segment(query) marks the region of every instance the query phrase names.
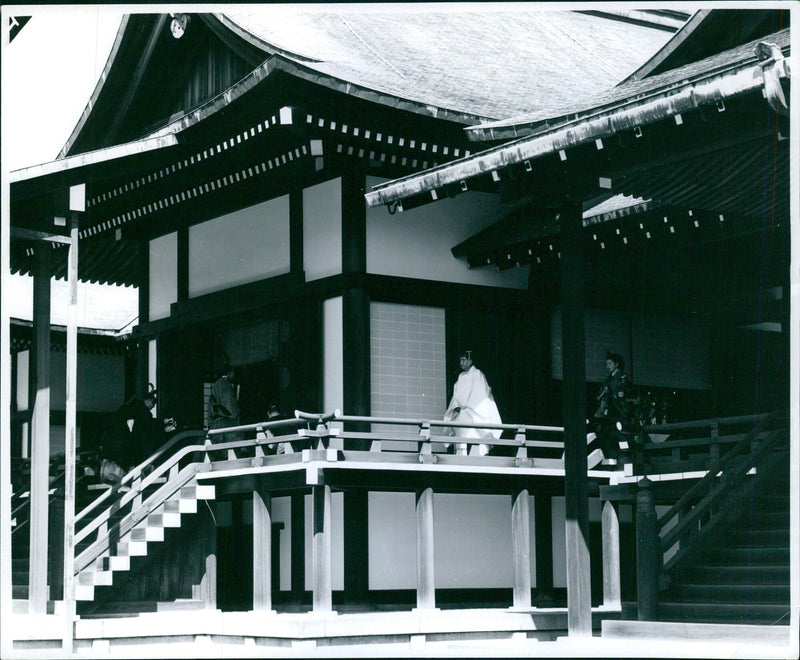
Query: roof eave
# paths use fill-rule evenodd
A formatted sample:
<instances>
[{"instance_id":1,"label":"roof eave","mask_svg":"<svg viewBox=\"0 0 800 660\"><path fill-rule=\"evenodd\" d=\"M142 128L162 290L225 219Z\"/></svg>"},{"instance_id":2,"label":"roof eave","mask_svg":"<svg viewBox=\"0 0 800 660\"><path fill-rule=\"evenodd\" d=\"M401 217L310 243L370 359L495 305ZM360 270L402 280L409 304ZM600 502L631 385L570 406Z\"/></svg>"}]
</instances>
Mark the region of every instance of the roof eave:
<instances>
[{"instance_id":1,"label":"roof eave","mask_svg":"<svg viewBox=\"0 0 800 660\"><path fill-rule=\"evenodd\" d=\"M50 175L71 171L81 167L95 165L130 156L177 145L179 140L173 135L160 136L147 138L134 142L127 143L94 151L87 152L45 163L12 171L10 175L10 183L16 183Z\"/></svg>"},{"instance_id":2,"label":"roof eave","mask_svg":"<svg viewBox=\"0 0 800 660\"><path fill-rule=\"evenodd\" d=\"M748 62L723 72L689 81L679 87L674 87L651 94L647 99L635 99L602 113L580 118L538 135L519 139L420 173L375 186L365 197L369 206L377 206L394 202L471 178L485 173L614 135L618 131L634 129L698 107L715 103L719 100L749 92L764 87L764 74L760 64ZM785 77L789 75L790 65L783 68Z\"/></svg>"}]
</instances>

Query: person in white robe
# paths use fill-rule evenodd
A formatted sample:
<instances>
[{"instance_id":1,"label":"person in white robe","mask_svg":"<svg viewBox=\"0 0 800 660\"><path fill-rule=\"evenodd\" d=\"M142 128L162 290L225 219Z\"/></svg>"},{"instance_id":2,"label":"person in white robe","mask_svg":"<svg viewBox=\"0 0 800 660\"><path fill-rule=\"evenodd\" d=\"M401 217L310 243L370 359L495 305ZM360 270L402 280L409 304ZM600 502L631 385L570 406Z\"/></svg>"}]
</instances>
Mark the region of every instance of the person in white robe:
<instances>
[{"instance_id":1,"label":"person in white robe","mask_svg":"<svg viewBox=\"0 0 800 660\"><path fill-rule=\"evenodd\" d=\"M475 367L472 360L471 351L465 351L460 357L459 363L462 370L454 386L453 395L443 420L464 423L475 422L479 424L501 424L502 421L490 387L483 373ZM491 438L498 439L502 433L502 429L488 429L465 427L449 427L449 434L464 438ZM469 454L468 444L456 444L456 454ZM490 447L486 444L477 444L477 453L482 456L488 453Z\"/></svg>"}]
</instances>

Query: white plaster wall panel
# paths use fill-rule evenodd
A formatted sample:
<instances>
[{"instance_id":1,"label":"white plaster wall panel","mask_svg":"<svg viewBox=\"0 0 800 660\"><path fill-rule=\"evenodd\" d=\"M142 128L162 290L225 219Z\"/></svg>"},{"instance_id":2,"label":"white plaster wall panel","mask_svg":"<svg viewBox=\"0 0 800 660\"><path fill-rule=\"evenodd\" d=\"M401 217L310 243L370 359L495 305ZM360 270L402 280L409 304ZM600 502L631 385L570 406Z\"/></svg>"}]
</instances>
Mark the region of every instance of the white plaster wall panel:
<instances>
[{"instance_id":1,"label":"white plaster wall panel","mask_svg":"<svg viewBox=\"0 0 800 660\"><path fill-rule=\"evenodd\" d=\"M343 557L344 553L343 530L343 492L333 492L331 496L331 590L344 590L344 568ZM305 495L305 590L313 590L313 495Z\"/></svg>"},{"instance_id":2,"label":"white plaster wall panel","mask_svg":"<svg viewBox=\"0 0 800 660\"><path fill-rule=\"evenodd\" d=\"M368 502L369 548L368 552L369 586L370 590L391 589L416 589L416 532L415 493L384 492L370 492Z\"/></svg>"},{"instance_id":3,"label":"white plaster wall panel","mask_svg":"<svg viewBox=\"0 0 800 660\"><path fill-rule=\"evenodd\" d=\"M343 315L342 300L341 296L324 301L323 307L323 393L324 411L329 413L339 408L346 415L347 411L342 410L343 402L343 371L344 367L343 354Z\"/></svg>"},{"instance_id":4,"label":"white plaster wall panel","mask_svg":"<svg viewBox=\"0 0 800 660\"><path fill-rule=\"evenodd\" d=\"M434 494L435 556L434 568L436 588L507 588L513 586L511 528L511 497L504 495L478 495Z\"/></svg>"},{"instance_id":5,"label":"white plaster wall panel","mask_svg":"<svg viewBox=\"0 0 800 660\"><path fill-rule=\"evenodd\" d=\"M124 357L120 355L111 355L84 353L79 353L77 363L76 405L79 412L111 412L124 402ZM51 409L56 410L65 410L66 394L66 352L52 351L50 372L51 384Z\"/></svg>"},{"instance_id":6,"label":"white plaster wall panel","mask_svg":"<svg viewBox=\"0 0 800 660\"><path fill-rule=\"evenodd\" d=\"M16 358L17 363L16 380L16 400L17 410L22 411L28 410L29 400L29 388L30 350L26 350L18 352Z\"/></svg>"},{"instance_id":7,"label":"white plaster wall panel","mask_svg":"<svg viewBox=\"0 0 800 660\"><path fill-rule=\"evenodd\" d=\"M431 307L372 302L370 306L370 321L371 415L379 417L421 418L440 419L447 405L446 376L445 314L443 309ZM417 435L417 429L392 426L373 425L373 431L390 430L394 433L406 432L410 435ZM417 449L414 443L407 448Z\"/></svg>"},{"instance_id":8,"label":"white plaster wall panel","mask_svg":"<svg viewBox=\"0 0 800 660\"><path fill-rule=\"evenodd\" d=\"M189 227L189 297L198 296L289 272L289 196L286 195Z\"/></svg>"},{"instance_id":9,"label":"white plaster wall panel","mask_svg":"<svg viewBox=\"0 0 800 660\"><path fill-rule=\"evenodd\" d=\"M342 273L342 253L341 178L336 178L303 190L303 265L306 280L311 281Z\"/></svg>"},{"instance_id":10,"label":"white plaster wall panel","mask_svg":"<svg viewBox=\"0 0 800 660\"><path fill-rule=\"evenodd\" d=\"M276 523L283 523L283 529L278 532L277 538L273 535L273 543L279 543L279 576L273 576L273 580L278 580L277 588L286 591L291 590L291 497L276 497L271 499L272 507L272 521Z\"/></svg>"},{"instance_id":11,"label":"white plaster wall panel","mask_svg":"<svg viewBox=\"0 0 800 660\"><path fill-rule=\"evenodd\" d=\"M436 495L434 502L435 567L437 587L474 588L485 586L509 587L511 583L513 569L510 533L510 496ZM413 493L371 492L369 498L369 586L370 590L389 589L416 589L416 534L415 497ZM535 549L534 502L531 496L529 505L530 517L530 565L532 586L536 587L535 572ZM439 565L455 562L457 568L441 578L449 581L448 585L440 583ZM470 550L465 553L459 543L470 546ZM445 560L444 553L453 553L449 560ZM507 535L500 540L498 534ZM474 535L477 546L473 542Z\"/></svg>"},{"instance_id":12,"label":"white plaster wall panel","mask_svg":"<svg viewBox=\"0 0 800 660\"><path fill-rule=\"evenodd\" d=\"M466 261L452 257L451 248L504 217L512 210L502 205L495 195L473 192L468 192L455 197L391 215L385 206L367 208L367 269L368 273L441 281L521 289L527 289L529 266L516 267L498 272L494 266L468 269ZM367 190L384 180L374 177L367 177Z\"/></svg>"},{"instance_id":13,"label":"white plaster wall panel","mask_svg":"<svg viewBox=\"0 0 800 660\"><path fill-rule=\"evenodd\" d=\"M177 301L177 231L152 240L149 244L149 316L150 321L168 317L170 313L170 305Z\"/></svg>"}]
</instances>

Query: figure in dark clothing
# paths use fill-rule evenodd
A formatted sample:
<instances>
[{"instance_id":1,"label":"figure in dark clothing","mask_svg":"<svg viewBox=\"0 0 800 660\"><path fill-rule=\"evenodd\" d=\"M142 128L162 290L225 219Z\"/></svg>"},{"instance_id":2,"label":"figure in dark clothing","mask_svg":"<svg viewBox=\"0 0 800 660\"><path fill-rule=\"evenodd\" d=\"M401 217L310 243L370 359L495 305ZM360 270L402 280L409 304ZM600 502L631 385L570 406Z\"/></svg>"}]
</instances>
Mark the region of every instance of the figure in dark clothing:
<instances>
[{"instance_id":1,"label":"figure in dark clothing","mask_svg":"<svg viewBox=\"0 0 800 660\"><path fill-rule=\"evenodd\" d=\"M100 472L101 480L111 483L118 483L127 472L147 459L160 445L162 438L162 430L174 431L174 420L166 419L162 428L153 416L151 411L155 407L157 399L155 390L151 389L146 395L132 398L111 415L105 424L102 435L102 458Z\"/></svg>"},{"instance_id":2,"label":"figure in dark clothing","mask_svg":"<svg viewBox=\"0 0 800 660\"><path fill-rule=\"evenodd\" d=\"M617 458L619 454L619 446L620 434L618 424L626 425L630 418L632 383L624 371L625 366L624 360L620 355L613 353L607 353L606 366L608 374L597 397L599 404L594 416L596 437L588 443L588 451L590 455L597 449L601 450L603 458Z\"/></svg>"}]
</instances>

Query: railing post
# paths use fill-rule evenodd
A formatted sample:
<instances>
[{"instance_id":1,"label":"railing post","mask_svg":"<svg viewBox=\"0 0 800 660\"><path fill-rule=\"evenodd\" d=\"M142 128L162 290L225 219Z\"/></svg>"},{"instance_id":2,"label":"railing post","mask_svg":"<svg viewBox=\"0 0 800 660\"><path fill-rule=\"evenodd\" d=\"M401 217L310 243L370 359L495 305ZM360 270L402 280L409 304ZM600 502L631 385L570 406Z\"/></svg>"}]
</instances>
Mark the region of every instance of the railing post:
<instances>
[{"instance_id":1,"label":"railing post","mask_svg":"<svg viewBox=\"0 0 800 660\"><path fill-rule=\"evenodd\" d=\"M332 608L331 555L332 550L331 539L331 486L323 483L319 483L312 486L313 506L313 537L312 541L313 561L313 612L330 612Z\"/></svg>"},{"instance_id":2,"label":"railing post","mask_svg":"<svg viewBox=\"0 0 800 660\"><path fill-rule=\"evenodd\" d=\"M636 496L637 582L638 620L654 620L657 606L659 576L661 567L660 541L658 531L658 524L651 481L646 477L639 481L639 489Z\"/></svg>"},{"instance_id":3,"label":"railing post","mask_svg":"<svg viewBox=\"0 0 800 660\"><path fill-rule=\"evenodd\" d=\"M607 500L603 505L601 517L602 537L603 583L603 606L610 609L621 609L620 558L620 543L618 504Z\"/></svg>"},{"instance_id":4,"label":"railing post","mask_svg":"<svg viewBox=\"0 0 800 660\"><path fill-rule=\"evenodd\" d=\"M512 497L512 530L513 592L513 607L518 608L531 608L530 533L530 520L529 493L527 489L522 489L515 492Z\"/></svg>"},{"instance_id":5,"label":"railing post","mask_svg":"<svg viewBox=\"0 0 800 660\"><path fill-rule=\"evenodd\" d=\"M425 488L416 492L416 520L417 542L417 609L435 609L434 554L434 494L432 488Z\"/></svg>"},{"instance_id":6,"label":"railing post","mask_svg":"<svg viewBox=\"0 0 800 660\"><path fill-rule=\"evenodd\" d=\"M272 531L273 527L271 493L265 486L263 480L258 480L252 494L253 512L253 611L272 611L272 550L273 544Z\"/></svg>"}]
</instances>

